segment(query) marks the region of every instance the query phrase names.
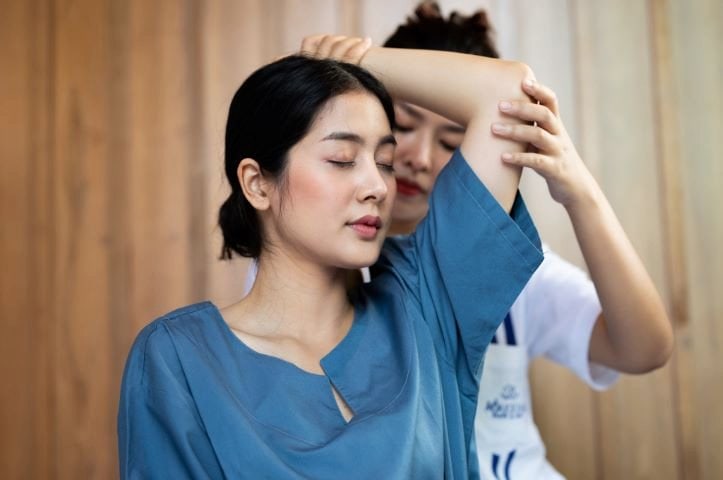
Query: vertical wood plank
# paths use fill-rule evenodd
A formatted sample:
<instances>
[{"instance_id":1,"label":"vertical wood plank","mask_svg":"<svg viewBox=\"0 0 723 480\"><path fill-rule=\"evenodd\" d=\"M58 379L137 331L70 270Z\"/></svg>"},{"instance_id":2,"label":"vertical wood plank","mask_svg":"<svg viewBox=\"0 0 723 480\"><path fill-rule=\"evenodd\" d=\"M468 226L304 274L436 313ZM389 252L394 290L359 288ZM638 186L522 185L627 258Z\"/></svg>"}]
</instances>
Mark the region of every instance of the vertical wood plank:
<instances>
[{"instance_id":1,"label":"vertical wood plank","mask_svg":"<svg viewBox=\"0 0 723 480\"><path fill-rule=\"evenodd\" d=\"M278 0L276 9L271 12L277 19L275 27L281 35L278 55L292 53L298 51L302 38L309 35L322 33L341 34L351 34L347 32L341 32L338 22L341 3L335 0Z\"/></svg>"},{"instance_id":2,"label":"vertical wood plank","mask_svg":"<svg viewBox=\"0 0 723 480\"><path fill-rule=\"evenodd\" d=\"M55 44L56 70L54 79L57 97L55 114L53 200L53 213L57 223L53 264L55 339L54 352L56 405L53 413L59 441L57 455L58 478L111 478L117 469L114 449L115 403L117 395L116 372L109 352L113 351L112 327L109 323L110 302L109 279L109 193L112 189L107 160L110 156L108 131L109 105L107 75L113 54L109 49L108 32L109 7L107 3L86 1L74 2L59 0L55 12L57 35Z\"/></svg>"},{"instance_id":3,"label":"vertical wood plank","mask_svg":"<svg viewBox=\"0 0 723 480\"><path fill-rule=\"evenodd\" d=\"M0 400L0 478L51 478L53 474L54 439L51 413L53 397L49 380L52 376L52 328L47 319L50 303L47 261L50 257L51 246L48 240L53 223L48 211L50 196L48 185L51 163L48 146L52 138L50 118L52 111L51 5L48 1L14 1L5 5L0 20L0 115L0 216L5 221L0 233L0 315L4 331L0 339L0 375L3 379Z\"/></svg>"},{"instance_id":4,"label":"vertical wood plank","mask_svg":"<svg viewBox=\"0 0 723 480\"><path fill-rule=\"evenodd\" d=\"M581 125L582 149L618 216L660 291L665 291L662 218L665 212L661 209L655 141L654 98L652 83L649 24L645 4L616 1L604 3L577 2L577 18L581 96ZM649 375L623 378L615 388L599 396L600 433L603 464L602 478L677 478L679 459L675 441L674 415L670 366Z\"/></svg>"},{"instance_id":5,"label":"vertical wood plank","mask_svg":"<svg viewBox=\"0 0 723 480\"><path fill-rule=\"evenodd\" d=\"M665 214L665 252L667 295L671 319L677 331L676 336L681 339L680 330L686 328L688 321L688 285L685 268L684 234L681 174L683 167L680 151L680 134L678 126L679 99L677 86L674 78L675 66L672 51L670 10L665 2L652 0L647 3L652 39L653 86L655 97L656 139L657 155L660 160L659 182L665 195L661 198ZM691 431L693 413L688 410L692 393L690 375L686 373L691 367L690 351L678 342L671 360L671 371L673 375L673 395L675 418L675 441L680 460L677 478L700 478Z\"/></svg>"},{"instance_id":6,"label":"vertical wood plank","mask_svg":"<svg viewBox=\"0 0 723 480\"><path fill-rule=\"evenodd\" d=\"M723 371L719 355L723 346L723 329L720 322L723 317L723 298L720 293L720 286L723 282L723 257L720 253L720 246L723 242L723 162L719 161L723 142L720 133L723 129L723 95L721 91L723 64L720 47L723 42L723 4L714 0L697 0L683 4L669 0L663 8L669 9L671 44L679 104L676 126L679 130L682 173L684 251L686 262L685 279L688 283L687 322L679 326L676 356L677 376L685 478L720 478L723 474L723 458L720 453L723 439Z\"/></svg>"},{"instance_id":7,"label":"vertical wood plank","mask_svg":"<svg viewBox=\"0 0 723 480\"><path fill-rule=\"evenodd\" d=\"M127 237L129 244L129 294L133 308L128 319L137 329L162 313L203 297L205 277L203 271L196 268L195 257L205 256L203 244L197 244L194 223L194 211L205 212L203 187L204 170L199 154L201 129L199 97L200 87L194 62L198 59L193 13L193 2L178 3L172 0L160 2L129 2L128 26L126 31L128 48L127 63L122 67L127 75L127 103L128 155L124 160L128 170L128 185L123 207L128 218Z\"/></svg>"}]
</instances>

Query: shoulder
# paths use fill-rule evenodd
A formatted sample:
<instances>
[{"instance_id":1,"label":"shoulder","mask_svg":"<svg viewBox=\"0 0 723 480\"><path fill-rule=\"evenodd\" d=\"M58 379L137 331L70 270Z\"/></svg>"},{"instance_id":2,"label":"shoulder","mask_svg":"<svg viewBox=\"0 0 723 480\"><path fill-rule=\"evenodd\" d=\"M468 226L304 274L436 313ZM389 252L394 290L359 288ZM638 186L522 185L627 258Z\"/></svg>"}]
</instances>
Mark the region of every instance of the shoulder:
<instances>
[{"instance_id":1,"label":"shoulder","mask_svg":"<svg viewBox=\"0 0 723 480\"><path fill-rule=\"evenodd\" d=\"M143 328L137 336L131 348L126 366L126 376L137 379L139 383L147 383L149 372L156 370L163 370L171 373L180 367L179 362L177 345L179 338L193 336L193 331L203 325L203 318L213 314L215 310L215 306L209 302L202 302L174 310L154 320Z\"/></svg>"}]
</instances>

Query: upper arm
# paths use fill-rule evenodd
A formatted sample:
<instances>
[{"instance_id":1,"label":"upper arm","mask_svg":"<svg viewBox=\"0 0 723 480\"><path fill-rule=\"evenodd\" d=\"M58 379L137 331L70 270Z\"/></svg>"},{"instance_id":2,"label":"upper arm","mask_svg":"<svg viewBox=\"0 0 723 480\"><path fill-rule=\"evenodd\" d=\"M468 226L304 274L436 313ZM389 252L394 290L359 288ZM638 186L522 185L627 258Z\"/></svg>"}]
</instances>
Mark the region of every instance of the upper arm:
<instances>
[{"instance_id":1,"label":"upper arm","mask_svg":"<svg viewBox=\"0 0 723 480\"><path fill-rule=\"evenodd\" d=\"M189 391L171 339L163 326L157 324L141 332L129 355L122 384L118 418L118 437L121 478L222 478L223 474Z\"/></svg>"},{"instance_id":2,"label":"upper arm","mask_svg":"<svg viewBox=\"0 0 723 480\"><path fill-rule=\"evenodd\" d=\"M521 87L524 78L533 77L532 71L524 64L510 62L501 70L499 78L479 100L473 104L474 108L471 112L461 149L472 169L486 186L505 211L509 211L512 206L520 180L521 168L504 163L500 158L503 153L524 151L526 145L496 136L492 133L492 124L498 122L508 124L520 122L500 114L498 105L501 100L530 101Z\"/></svg>"}]
</instances>

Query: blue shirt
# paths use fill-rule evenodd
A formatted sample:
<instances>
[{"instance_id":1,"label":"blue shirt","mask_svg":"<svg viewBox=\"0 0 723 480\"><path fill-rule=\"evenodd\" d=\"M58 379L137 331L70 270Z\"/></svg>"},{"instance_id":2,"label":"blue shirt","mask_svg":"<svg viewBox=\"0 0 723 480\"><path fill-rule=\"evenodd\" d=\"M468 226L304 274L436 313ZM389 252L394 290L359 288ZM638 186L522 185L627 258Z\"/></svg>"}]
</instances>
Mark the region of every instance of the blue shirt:
<instances>
[{"instance_id":1,"label":"blue shirt","mask_svg":"<svg viewBox=\"0 0 723 480\"><path fill-rule=\"evenodd\" d=\"M214 305L207 302L186 307L159 318L142 330L131 349L123 378L118 424L121 478L241 478L258 479L315 478L462 479L477 470L470 447L483 355L496 329L542 258L537 232L519 195L510 215L501 208L457 151L438 179L431 198L429 214L411 237L388 239L373 270L373 281L361 287L354 300L355 318L347 335L320 363L325 375L311 374L286 361L251 350L233 334ZM332 393L332 384L355 414L349 424L342 418Z\"/></svg>"}]
</instances>

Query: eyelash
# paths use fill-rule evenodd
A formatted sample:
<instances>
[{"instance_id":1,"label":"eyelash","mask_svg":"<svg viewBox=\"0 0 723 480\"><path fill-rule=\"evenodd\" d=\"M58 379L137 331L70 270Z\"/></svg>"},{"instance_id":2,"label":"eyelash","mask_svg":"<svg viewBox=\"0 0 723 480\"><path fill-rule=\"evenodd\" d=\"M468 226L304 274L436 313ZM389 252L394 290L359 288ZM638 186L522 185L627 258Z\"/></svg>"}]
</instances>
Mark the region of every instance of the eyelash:
<instances>
[{"instance_id":1,"label":"eyelash","mask_svg":"<svg viewBox=\"0 0 723 480\"><path fill-rule=\"evenodd\" d=\"M351 168L357 163L353 161L339 161L329 160L329 164L330 163L338 168ZM393 165L377 162L377 166L381 169L388 173L393 173L394 169Z\"/></svg>"},{"instance_id":2,"label":"eyelash","mask_svg":"<svg viewBox=\"0 0 723 480\"><path fill-rule=\"evenodd\" d=\"M355 161L341 161L329 160L328 162L335 166L339 168L349 168L355 165Z\"/></svg>"},{"instance_id":3,"label":"eyelash","mask_svg":"<svg viewBox=\"0 0 723 480\"><path fill-rule=\"evenodd\" d=\"M440 144L444 149L449 151L450 152L454 152L457 148L457 147L442 141L440 141Z\"/></svg>"}]
</instances>

